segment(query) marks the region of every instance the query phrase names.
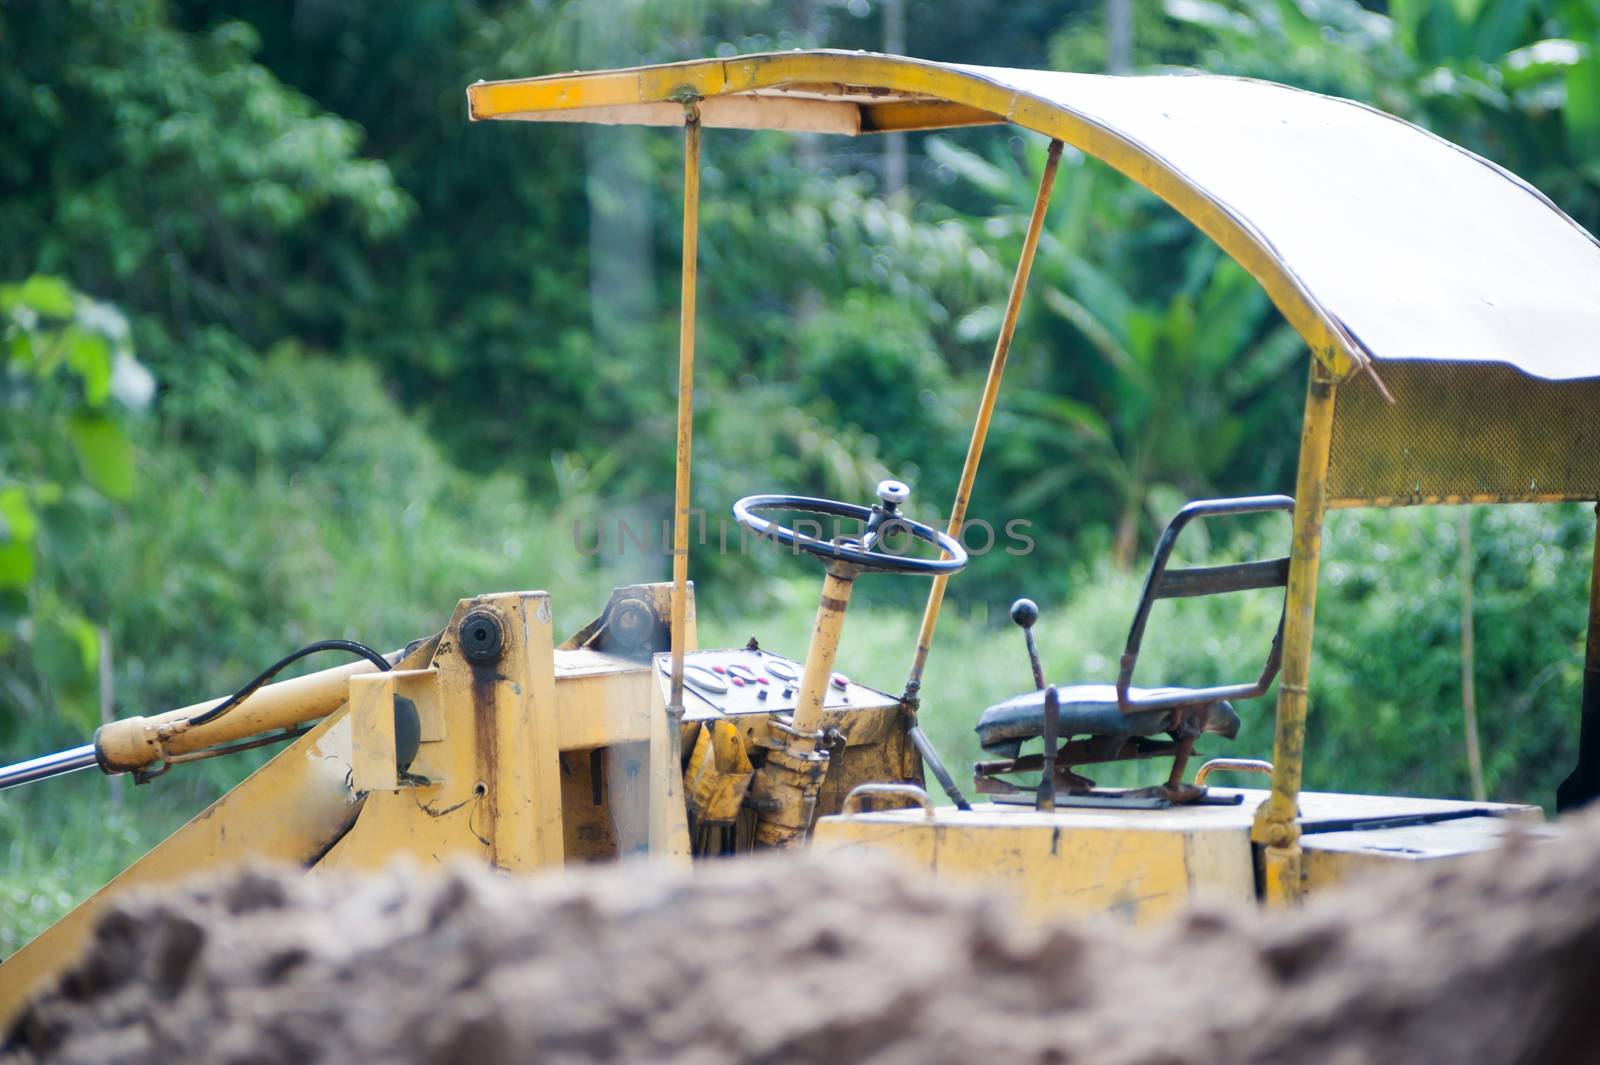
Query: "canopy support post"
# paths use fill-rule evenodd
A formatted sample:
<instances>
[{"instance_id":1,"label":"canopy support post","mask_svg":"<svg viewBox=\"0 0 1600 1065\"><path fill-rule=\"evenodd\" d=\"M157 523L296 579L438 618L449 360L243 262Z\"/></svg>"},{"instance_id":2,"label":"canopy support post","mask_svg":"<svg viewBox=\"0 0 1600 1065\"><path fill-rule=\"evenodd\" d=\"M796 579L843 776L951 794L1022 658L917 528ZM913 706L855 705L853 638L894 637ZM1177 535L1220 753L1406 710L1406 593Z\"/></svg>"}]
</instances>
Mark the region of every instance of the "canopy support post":
<instances>
[{"instance_id":1,"label":"canopy support post","mask_svg":"<svg viewBox=\"0 0 1600 1065\"><path fill-rule=\"evenodd\" d=\"M1600 503L1596 504L1596 533L1592 566L1584 669L1582 678L1578 765L1557 789L1557 810L1562 813L1589 804L1600 792Z\"/></svg>"},{"instance_id":2,"label":"canopy support post","mask_svg":"<svg viewBox=\"0 0 1600 1065\"><path fill-rule=\"evenodd\" d=\"M683 220L675 485L673 532L673 589L671 611L670 695L667 708L676 738L676 723L683 717L684 666L687 634L688 566L695 336L701 121L697 102L689 101L684 104L685 114Z\"/></svg>"},{"instance_id":3,"label":"canopy support post","mask_svg":"<svg viewBox=\"0 0 1600 1065\"><path fill-rule=\"evenodd\" d=\"M1046 161L1011 288L957 490L947 530L950 537L959 537L963 524L1031 270L1048 207L1063 148L1063 141L1055 138L1050 142ZM902 699L910 717L910 738L953 802L961 809L971 808L916 721L921 682L949 575L941 574L934 578L920 627L915 655Z\"/></svg>"},{"instance_id":4,"label":"canopy support post","mask_svg":"<svg viewBox=\"0 0 1600 1065\"><path fill-rule=\"evenodd\" d=\"M977 417L952 507L947 533L959 538L1013 338L1020 309L1045 218L1063 147L1061 140L1051 140L1048 155L1009 295L1005 312L986 380ZM934 578L921 623L915 657L906 685L904 698L913 709L917 706L921 680L949 575L941 574Z\"/></svg>"},{"instance_id":5,"label":"canopy support post","mask_svg":"<svg viewBox=\"0 0 1600 1065\"><path fill-rule=\"evenodd\" d=\"M1251 834L1262 855L1262 879L1268 903L1297 903L1303 894L1298 801L1302 781L1309 673L1322 532L1327 496L1327 478L1336 390L1334 377L1320 359L1312 359L1306 402L1296 484L1293 531L1283 633L1282 662L1276 708L1272 783L1269 798L1258 808Z\"/></svg>"}]
</instances>

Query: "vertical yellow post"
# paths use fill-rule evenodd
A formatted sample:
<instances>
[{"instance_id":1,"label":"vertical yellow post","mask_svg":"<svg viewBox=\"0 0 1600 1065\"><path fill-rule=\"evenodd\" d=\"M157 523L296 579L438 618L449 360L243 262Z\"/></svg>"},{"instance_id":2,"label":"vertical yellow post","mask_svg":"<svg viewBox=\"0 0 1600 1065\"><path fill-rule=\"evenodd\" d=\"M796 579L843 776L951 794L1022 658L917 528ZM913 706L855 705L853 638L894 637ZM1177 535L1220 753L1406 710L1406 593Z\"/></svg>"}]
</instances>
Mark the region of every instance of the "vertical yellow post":
<instances>
[{"instance_id":1,"label":"vertical yellow post","mask_svg":"<svg viewBox=\"0 0 1600 1065\"><path fill-rule=\"evenodd\" d=\"M793 726L797 733L808 734L795 737L789 746L793 750L813 751L816 745L811 735L822 727L824 705L841 638L846 609L858 569L837 563L830 566L825 578L820 604L799 686Z\"/></svg>"},{"instance_id":2,"label":"vertical yellow post","mask_svg":"<svg viewBox=\"0 0 1600 1065\"><path fill-rule=\"evenodd\" d=\"M495 784L498 794L494 832L496 864L513 871L529 871L561 865L565 858L564 821L561 786L560 747L556 701L553 620L547 593L521 593L512 618L522 630L509 646L520 654L521 692L512 684L511 698L497 699Z\"/></svg>"},{"instance_id":3,"label":"vertical yellow post","mask_svg":"<svg viewBox=\"0 0 1600 1065\"><path fill-rule=\"evenodd\" d=\"M1257 811L1251 839L1263 848L1265 896L1270 903L1298 902L1302 892L1297 800L1302 780L1308 685L1322 529L1326 505L1326 486L1335 396L1335 382L1320 360L1312 359L1298 467L1283 642L1283 658L1277 701L1271 794Z\"/></svg>"},{"instance_id":4,"label":"vertical yellow post","mask_svg":"<svg viewBox=\"0 0 1600 1065\"><path fill-rule=\"evenodd\" d=\"M1051 140L1046 163L1031 215L981 399L977 418L962 471L948 526L949 536L959 537L971 495L1030 273L1046 214L1063 147L1061 140ZM948 578L945 573L934 577L920 628L915 655L905 690L905 700L913 706L918 701L921 679L929 653Z\"/></svg>"},{"instance_id":5,"label":"vertical yellow post","mask_svg":"<svg viewBox=\"0 0 1600 1065\"><path fill-rule=\"evenodd\" d=\"M488 789L486 796L495 866L510 872L527 872L563 864L565 854L555 686L552 614L546 592L530 592L482 599L479 611L500 621L505 646L498 662L473 670L474 698L483 698L488 717L475 720L477 753Z\"/></svg>"},{"instance_id":6,"label":"vertical yellow post","mask_svg":"<svg viewBox=\"0 0 1600 1065\"><path fill-rule=\"evenodd\" d=\"M669 713L676 720L683 711L684 659L687 642L687 584L690 525L690 485L693 415L693 378L695 347L698 218L701 122L697 103L685 104L685 141L679 361L674 527L673 594L671 609L671 659Z\"/></svg>"}]
</instances>

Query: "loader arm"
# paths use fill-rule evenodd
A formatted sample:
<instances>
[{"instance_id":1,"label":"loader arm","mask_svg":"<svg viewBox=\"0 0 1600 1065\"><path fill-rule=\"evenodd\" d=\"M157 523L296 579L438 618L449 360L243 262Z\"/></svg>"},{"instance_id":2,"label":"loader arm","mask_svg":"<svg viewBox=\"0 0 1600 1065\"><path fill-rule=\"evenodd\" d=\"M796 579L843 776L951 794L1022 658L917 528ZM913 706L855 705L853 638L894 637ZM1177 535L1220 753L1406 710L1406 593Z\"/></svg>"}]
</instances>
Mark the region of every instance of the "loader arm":
<instances>
[{"instance_id":1,"label":"loader arm","mask_svg":"<svg viewBox=\"0 0 1600 1065\"><path fill-rule=\"evenodd\" d=\"M77 959L98 916L110 898L128 889L176 882L204 870L232 867L248 860L311 866L351 828L363 803L347 784L351 760L350 721L342 707L261 767L0 965L0 1023L8 1023L31 995Z\"/></svg>"}]
</instances>

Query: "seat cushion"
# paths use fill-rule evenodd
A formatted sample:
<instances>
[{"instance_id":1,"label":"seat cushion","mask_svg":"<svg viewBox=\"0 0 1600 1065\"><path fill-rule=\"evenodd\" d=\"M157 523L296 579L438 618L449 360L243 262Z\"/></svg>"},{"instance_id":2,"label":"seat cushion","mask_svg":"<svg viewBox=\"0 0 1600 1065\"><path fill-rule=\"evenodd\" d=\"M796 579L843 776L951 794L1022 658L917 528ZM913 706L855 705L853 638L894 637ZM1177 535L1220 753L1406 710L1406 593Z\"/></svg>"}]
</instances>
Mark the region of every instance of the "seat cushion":
<instances>
[{"instance_id":1,"label":"seat cushion","mask_svg":"<svg viewBox=\"0 0 1600 1065\"><path fill-rule=\"evenodd\" d=\"M1119 707L1114 684L1086 684L1059 688L1058 734L1062 740L1076 736L1152 736L1169 730L1173 708L1141 710L1124 714ZM1044 691L1032 691L986 709L976 728L983 749L1009 757L1016 757L1024 740L1042 736L1044 725ZM1205 732L1235 738L1241 722L1228 701L1214 702ZM1169 688L1151 689L1131 688L1130 693L1133 697L1179 693L1187 689Z\"/></svg>"}]
</instances>

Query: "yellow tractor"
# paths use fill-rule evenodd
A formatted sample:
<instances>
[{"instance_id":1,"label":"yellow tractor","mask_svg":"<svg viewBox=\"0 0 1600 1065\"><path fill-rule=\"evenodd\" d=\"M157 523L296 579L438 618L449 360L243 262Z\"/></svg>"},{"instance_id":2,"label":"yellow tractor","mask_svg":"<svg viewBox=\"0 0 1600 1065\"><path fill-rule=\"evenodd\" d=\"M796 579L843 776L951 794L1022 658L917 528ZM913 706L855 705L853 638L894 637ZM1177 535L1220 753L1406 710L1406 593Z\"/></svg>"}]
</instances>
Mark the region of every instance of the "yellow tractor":
<instances>
[{"instance_id":1,"label":"yellow tractor","mask_svg":"<svg viewBox=\"0 0 1600 1065\"><path fill-rule=\"evenodd\" d=\"M10 1012L73 959L107 896L256 858L322 871L375 869L402 855L429 864L464 858L514 873L641 855L672 862L793 846L888 853L928 872L1010 884L1034 913L1108 913L1143 921L1200 891L1283 904L1365 867L1448 858L1493 846L1509 823L1541 820L1538 807L1304 792L1301 783L1321 531L1327 508L1600 499L1600 245L1534 189L1488 162L1378 110L1269 83L1197 76L1113 77L957 66L861 52L799 51L477 84L467 90L471 118L681 127L686 164L673 581L618 589L576 634L559 636L545 592L503 592L461 600L439 633L389 654L343 640L304 647L227 697L102 726L91 744L0 770L5 787L89 767L150 780L187 762L262 744L288 744L273 759L0 967L0 1011ZM824 572L814 632L795 658L758 645L698 650L688 548L700 144L704 128L768 129L849 135L1007 125L1048 137L1051 145L947 527L912 520L906 484L886 480L868 503L756 494L732 505L743 534L815 559ZM973 768L971 800L917 723L924 675L947 582L968 564L960 536L1063 146L1097 157L1171 204L1254 276L1311 349L1295 494L1193 502L1176 515L1157 546L1116 677L1046 678L1035 654L1028 691L971 716L988 758ZM1146 624L1158 600L1284 588L1283 618L1255 676L1216 686L1133 684ZM932 581L905 687L898 696L854 682L834 670L854 581L872 574L918 575ZM1170 566L1176 540L1194 522L1284 514L1286 554L1222 567ZM1560 798L1570 807L1600 794L1600 598L1591 590L1580 759ZM1197 737L1230 738L1276 684L1272 763L1217 759L1189 771ZM1146 788L1098 788L1080 768L1156 757L1168 761ZM291 661L324 650L354 654L354 664L272 683ZM1011 608L1030 654L1038 610L1025 599ZM1264 774L1259 790L1214 787L1217 772ZM949 801L936 805L925 789L925 771Z\"/></svg>"}]
</instances>

